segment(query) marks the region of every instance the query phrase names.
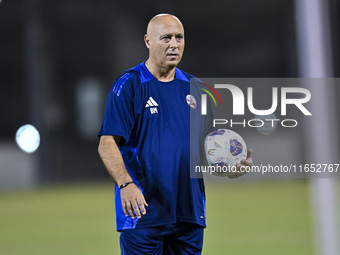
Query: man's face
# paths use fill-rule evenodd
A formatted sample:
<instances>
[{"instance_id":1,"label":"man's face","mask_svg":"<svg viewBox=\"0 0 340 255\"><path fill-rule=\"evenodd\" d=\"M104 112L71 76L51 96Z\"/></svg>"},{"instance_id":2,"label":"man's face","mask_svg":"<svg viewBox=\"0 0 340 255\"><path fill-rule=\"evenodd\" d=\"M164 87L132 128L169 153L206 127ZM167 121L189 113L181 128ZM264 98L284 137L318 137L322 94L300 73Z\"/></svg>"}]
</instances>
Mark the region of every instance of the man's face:
<instances>
[{"instance_id":1,"label":"man's face","mask_svg":"<svg viewBox=\"0 0 340 255\"><path fill-rule=\"evenodd\" d=\"M184 41L184 30L182 24L175 19L164 19L164 20L153 25L145 39L147 47L149 48L149 56L152 61L157 65L161 67L170 68L176 67L180 61L182 57L184 49L185 42Z\"/></svg>"}]
</instances>

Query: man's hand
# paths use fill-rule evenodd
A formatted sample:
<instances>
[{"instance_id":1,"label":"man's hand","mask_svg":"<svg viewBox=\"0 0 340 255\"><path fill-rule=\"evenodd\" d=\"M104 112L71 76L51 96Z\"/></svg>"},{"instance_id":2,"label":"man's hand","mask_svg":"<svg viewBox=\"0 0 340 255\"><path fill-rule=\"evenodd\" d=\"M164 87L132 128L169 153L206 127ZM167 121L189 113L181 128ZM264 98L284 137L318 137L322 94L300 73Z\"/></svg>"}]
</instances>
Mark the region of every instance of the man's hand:
<instances>
[{"instance_id":1,"label":"man's hand","mask_svg":"<svg viewBox=\"0 0 340 255\"><path fill-rule=\"evenodd\" d=\"M233 179L238 178L242 176L247 173L246 169L253 166L253 162L251 157L252 155L252 149L248 149L247 152L247 158L242 160L241 160L240 164L237 165L237 170L233 175L229 175L228 178ZM241 168L242 165L242 170Z\"/></svg>"},{"instance_id":2,"label":"man's hand","mask_svg":"<svg viewBox=\"0 0 340 255\"><path fill-rule=\"evenodd\" d=\"M122 206L125 216L128 217L130 213L130 215L134 220L137 215L137 218L141 218L141 214L145 215L146 211L145 207L149 206L146 202L144 197L140 189L134 184L131 184L120 190Z\"/></svg>"},{"instance_id":3,"label":"man's hand","mask_svg":"<svg viewBox=\"0 0 340 255\"><path fill-rule=\"evenodd\" d=\"M100 138L100 142L98 150L101 157L109 173L118 185L119 187L122 183L133 181L130 175L125 167L123 159L118 147L121 137L117 136L103 136ZM134 184L130 184L120 190L122 206L124 213L128 217L130 213L130 215L134 220L137 215L137 219L141 217L140 211L143 215L146 214L145 206L148 206L142 193L138 187Z\"/></svg>"}]
</instances>

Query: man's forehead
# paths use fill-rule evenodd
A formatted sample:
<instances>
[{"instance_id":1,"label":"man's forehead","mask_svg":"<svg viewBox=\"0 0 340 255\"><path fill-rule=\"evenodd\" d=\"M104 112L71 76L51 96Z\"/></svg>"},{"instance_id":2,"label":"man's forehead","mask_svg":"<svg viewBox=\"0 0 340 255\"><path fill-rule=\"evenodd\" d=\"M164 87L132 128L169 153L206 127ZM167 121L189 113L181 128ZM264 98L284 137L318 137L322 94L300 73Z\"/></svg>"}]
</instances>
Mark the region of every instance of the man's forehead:
<instances>
[{"instance_id":1,"label":"man's forehead","mask_svg":"<svg viewBox=\"0 0 340 255\"><path fill-rule=\"evenodd\" d=\"M172 31L176 32L175 31L179 32L183 31L183 27L179 24L178 23L174 23L168 24L170 23L166 23L164 24L160 24L156 26L159 31Z\"/></svg>"},{"instance_id":2,"label":"man's forehead","mask_svg":"<svg viewBox=\"0 0 340 255\"><path fill-rule=\"evenodd\" d=\"M175 24L158 24L158 25L154 27L153 32L157 35L174 34L172 35L182 34L182 35L184 34L184 30L182 26L179 24L173 23Z\"/></svg>"}]
</instances>

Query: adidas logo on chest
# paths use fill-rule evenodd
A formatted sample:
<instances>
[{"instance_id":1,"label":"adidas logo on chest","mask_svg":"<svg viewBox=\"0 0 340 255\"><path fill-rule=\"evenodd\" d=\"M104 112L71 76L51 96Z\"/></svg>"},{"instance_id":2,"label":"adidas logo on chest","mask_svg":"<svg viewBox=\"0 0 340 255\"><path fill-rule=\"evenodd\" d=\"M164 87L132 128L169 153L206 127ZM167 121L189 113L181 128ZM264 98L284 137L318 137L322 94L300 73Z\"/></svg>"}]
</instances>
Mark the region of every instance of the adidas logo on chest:
<instances>
[{"instance_id":1,"label":"adidas logo on chest","mask_svg":"<svg viewBox=\"0 0 340 255\"><path fill-rule=\"evenodd\" d=\"M151 97L150 96L145 106L145 108L150 108L150 113L153 114L158 113L158 109L157 106L159 106L155 100Z\"/></svg>"}]
</instances>

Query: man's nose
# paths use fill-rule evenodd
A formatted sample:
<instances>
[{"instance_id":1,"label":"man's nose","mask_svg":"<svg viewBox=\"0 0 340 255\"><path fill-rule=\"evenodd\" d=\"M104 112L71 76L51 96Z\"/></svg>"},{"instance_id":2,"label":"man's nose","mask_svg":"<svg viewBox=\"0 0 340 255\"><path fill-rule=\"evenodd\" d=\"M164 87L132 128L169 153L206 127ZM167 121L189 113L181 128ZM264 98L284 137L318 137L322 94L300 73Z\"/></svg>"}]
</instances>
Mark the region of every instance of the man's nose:
<instances>
[{"instance_id":1,"label":"man's nose","mask_svg":"<svg viewBox=\"0 0 340 255\"><path fill-rule=\"evenodd\" d=\"M176 38L176 37L173 36L170 41L170 47L175 48L179 47L178 46L178 42Z\"/></svg>"}]
</instances>

